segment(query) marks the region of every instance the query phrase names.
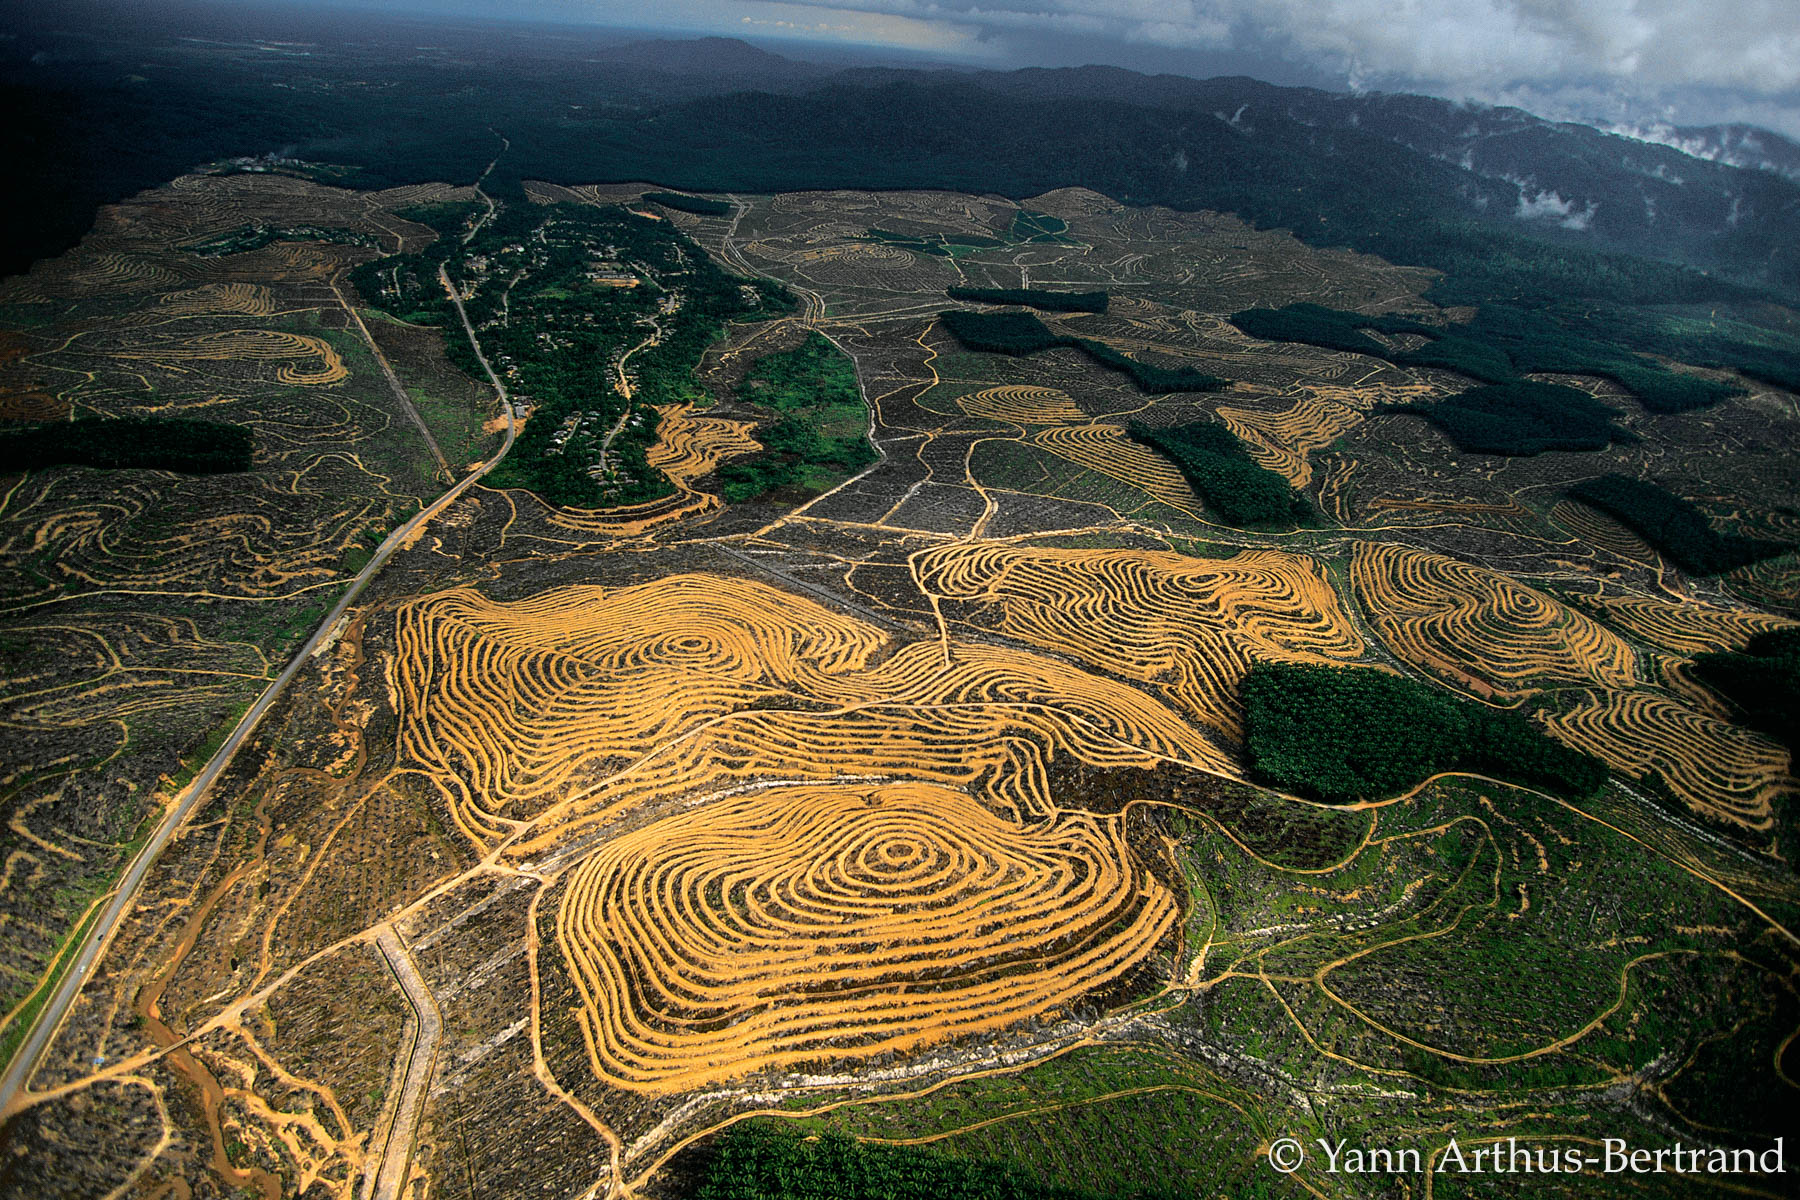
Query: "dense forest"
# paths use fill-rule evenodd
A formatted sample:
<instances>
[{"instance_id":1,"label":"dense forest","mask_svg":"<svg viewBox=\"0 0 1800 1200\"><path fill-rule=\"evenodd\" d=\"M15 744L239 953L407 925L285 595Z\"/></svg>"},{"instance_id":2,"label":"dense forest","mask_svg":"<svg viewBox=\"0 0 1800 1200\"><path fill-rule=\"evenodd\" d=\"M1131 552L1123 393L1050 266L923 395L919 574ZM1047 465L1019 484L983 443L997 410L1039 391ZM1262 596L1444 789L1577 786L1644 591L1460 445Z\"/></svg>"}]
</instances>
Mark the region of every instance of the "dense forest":
<instances>
[{"instance_id":1,"label":"dense forest","mask_svg":"<svg viewBox=\"0 0 1800 1200\"><path fill-rule=\"evenodd\" d=\"M1697 506L1655 484L1614 474L1583 481L1568 489L1568 494L1612 515L1631 528L1683 570L1700 575L1715 575L1784 553L1793 547L1780 542L1751 538L1717 530Z\"/></svg>"},{"instance_id":2,"label":"dense forest","mask_svg":"<svg viewBox=\"0 0 1800 1200\"><path fill-rule=\"evenodd\" d=\"M1030 288L994 288L953 286L947 289L947 295L953 299L979 303L1003 305L1020 305L1053 312L1074 312L1105 313L1110 299L1106 291L1069 292Z\"/></svg>"},{"instance_id":3,"label":"dense forest","mask_svg":"<svg viewBox=\"0 0 1800 1200\"><path fill-rule=\"evenodd\" d=\"M1256 779L1270 786L1331 803L1381 799L1445 771L1475 772L1576 798L1592 794L1604 784L1608 770L1599 760L1555 742L1518 711L1493 709L1426 684L1374 668L1346 668L1286 663L1258 663L1242 681L1248 755Z\"/></svg>"},{"instance_id":4,"label":"dense forest","mask_svg":"<svg viewBox=\"0 0 1800 1200\"><path fill-rule=\"evenodd\" d=\"M1302 303L1275 310L1252 308L1229 318L1243 332L1262 339L1292 341L1367 354L1404 366L1448 368L1488 384L1524 383L1527 373L1552 372L1596 375L1609 378L1630 390L1649 412L1671 413L1707 407L1744 391L1734 384L1671 370L1624 347L1652 348L1666 341L1660 325L1629 319L1618 310L1527 310L1504 304L1483 305L1466 325L1433 326L1403 317L1367 315ZM1787 376L1800 384L1800 340L1794 340L1791 353L1768 344L1752 351L1745 331L1714 328L1703 334L1687 333L1688 348L1695 363L1718 366L1762 363L1768 376ZM1410 350L1397 350L1363 332L1424 335L1432 340Z\"/></svg>"},{"instance_id":5,"label":"dense forest","mask_svg":"<svg viewBox=\"0 0 1800 1200\"><path fill-rule=\"evenodd\" d=\"M1099 69L945 74L887 70L801 72L761 81L696 65L690 77L614 64L598 73L578 36L497 38L474 29L433 32L446 60L418 52L415 29L336 17L288 35L316 45L305 57L231 52L172 36L165 24L114 17L52 74L33 65L34 50L56 50L70 22L62 16L0 48L8 120L0 147L24 193L24 216L0 229L0 270L13 271L76 240L103 204L217 159L273 154L330 165L320 177L361 187L475 179L506 137L511 145L495 175L570 183L645 180L689 191L944 188L1024 198L1063 186L1086 186L1123 202L1233 212L1260 227L1291 229L1312 245L1342 246L1445 272L1430 296L1441 303L1684 305L1747 301L1800 287L1800 251L1789 234L1794 184L1569 127L1540 125L1574 152L1543 160L1562 192L1600 197L1590 229L1576 233L1514 216L1520 189L1503 174L1479 173L1432 143L1481 119L1446 102L1416 98L1396 119L1377 97L1335 96L1235 79L1199 81ZM1022 209L1008 237L1057 239L1059 223ZM1655 166L1679 167L1682 187L1657 181ZM1236 111L1255 126L1254 136L1216 114ZM1658 194L1657 220L1632 195ZM379 75L380 90L356 85Z\"/></svg>"},{"instance_id":6,"label":"dense forest","mask_svg":"<svg viewBox=\"0 0 1800 1200\"><path fill-rule=\"evenodd\" d=\"M1792 756L1800 756L1800 626L1763 632L1752 637L1741 652L1718 652L1699 655L1694 661L1694 674L1728 698L1742 715L1744 723L1783 742Z\"/></svg>"},{"instance_id":7,"label":"dense forest","mask_svg":"<svg viewBox=\"0 0 1800 1200\"><path fill-rule=\"evenodd\" d=\"M753 1121L726 1131L709 1163L695 1200L1174 1200L1172 1194L1150 1187L1125 1195L1106 1195L1045 1183L1011 1164L963 1159L924 1148L866 1144L839 1132L828 1132L814 1141L774 1124ZM1247 1200L1259 1192L1243 1194Z\"/></svg>"},{"instance_id":8,"label":"dense forest","mask_svg":"<svg viewBox=\"0 0 1800 1200\"><path fill-rule=\"evenodd\" d=\"M1285 477L1256 463L1231 431L1220 424L1205 422L1167 428L1156 428L1134 423L1127 429L1131 438L1158 451L1178 468L1204 502L1230 524L1242 528L1283 529L1310 522L1315 514L1304 498L1292 489Z\"/></svg>"},{"instance_id":9,"label":"dense forest","mask_svg":"<svg viewBox=\"0 0 1800 1200\"><path fill-rule=\"evenodd\" d=\"M1278 309L1256 308L1233 313L1228 319L1244 333L1263 340L1299 342L1327 348L1386 358L1390 356L1389 347L1363 333L1364 328L1386 333L1413 333L1437 337L1443 330L1412 319L1392 316L1375 316L1332 309L1313 303L1297 303Z\"/></svg>"},{"instance_id":10,"label":"dense forest","mask_svg":"<svg viewBox=\"0 0 1800 1200\"><path fill-rule=\"evenodd\" d=\"M1520 380L1516 382L1480 386L1442 399L1385 407L1377 411L1410 413L1422 416L1442 428L1461 451L1523 457L1549 451L1596 451L1613 444L1636 441L1636 435L1614 424L1615 414L1603 403L1578 388Z\"/></svg>"},{"instance_id":11,"label":"dense forest","mask_svg":"<svg viewBox=\"0 0 1800 1200\"><path fill-rule=\"evenodd\" d=\"M756 435L765 447L759 454L725 464L719 471L724 499L735 504L779 491L797 499L817 494L875 461L877 454L866 435L869 412L862 401L853 362L820 333L810 332L801 347L764 356L747 373L739 395L774 418L760 427Z\"/></svg>"},{"instance_id":12,"label":"dense forest","mask_svg":"<svg viewBox=\"0 0 1800 1200\"><path fill-rule=\"evenodd\" d=\"M251 470L255 439L246 427L199 419L150 417L94 417L0 432L0 471L30 470L65 464L111 469L153 469L195 474L218 474Z\"/></svg>"},{"instance_id":13,"label":"dense forest","mask_svg":"<svg viewBox=\"0 0 1800 1200\"><path fill-rule=\"evenodd\" d=\"M937 314L948 330L968 349L1018 356L1055 348L1077 348L1099 365L1124 373L1143 393L1212 392L1225 386L1226 380L1187 367L1166 368L1144 363L1095 340L1056 334L1030 313L1017 311L983 312L947 310Z\"/></svg>"}]
</instances>

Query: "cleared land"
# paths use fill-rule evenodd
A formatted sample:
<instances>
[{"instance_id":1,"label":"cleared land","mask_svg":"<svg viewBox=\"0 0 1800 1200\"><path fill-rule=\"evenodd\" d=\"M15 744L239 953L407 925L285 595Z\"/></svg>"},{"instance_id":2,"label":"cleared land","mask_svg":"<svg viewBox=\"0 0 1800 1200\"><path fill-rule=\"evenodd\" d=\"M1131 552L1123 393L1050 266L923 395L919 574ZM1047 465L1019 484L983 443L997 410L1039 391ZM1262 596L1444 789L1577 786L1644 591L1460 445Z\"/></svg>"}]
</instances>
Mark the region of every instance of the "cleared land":
<instances>
[{"instance_id":1,"label":"cleared land","mask_svg":"<svg viewBox=\"0 0 1800 1200\"><path fill-rule=\"evenodd\" d=\"M1791 763L1693 664L1800 616L1794 552L1699 577L1569 489L1604 475L1652 478L1727 536L1793 545L1800 528L1781 504L1800 425L1792 397L1756 383L1690 412L1647 409L1613 377L1532 375L1596 399L1630 437L1527 457L1468 453L1404 407L1459 396L1481 380L1411 356L1410 321L1445 329L1472 318L1421 300L1430 275L1208 215L1131 208L1073 189L1025 201L916 191L645 199L645 186L527 187L528 200L443 188L359 196L276 178L189 179L108 213L83 249L5 286L0 398L9 417L146 413L240 422L256 434L255 468L227 489L212 478L54 468L5 479L7 724L30 754L6 778L7 1038L25 1025L51 962L141 835L389 528L498 445L493 398L443 288L452 287L486 359L537 408L518 443L584 481L580 506L547 501L520 463L434 515L333 628L157 865L6 1118L0 1188L40 1195L671 1196L706 1171L706 1148L751 1120L831 1137L787 1154L959 1175L938 1158L879 1157L876 1146L921 1148L1017 1183L1091 1194L1392 1195L1394 1180L1267 1171L1272 1137L1373 1144L1768 1144L1794 1100L1800 924ZM1453 771L1360 803L1325 805L1252 783L1241 682L1268 663L1398 673L1424 709L1504 714L1609 766L1599 793L1565 796ZM971 351L938 318L949 290L1106 293L1104 311L1033 311L1049 332L1156 368L1224 378L1221 392L1149 392L1079 348L1013 356ZM1214 425L1319 512L1293 529L1237 529L1131 430ZM1383 351L1250 337L1231 314L1300 304L1399 320L1345 326ZM391 286L391 314L352 313L344 272L382 251ZM672 371L677 309L706 294L717 319ZM793 447L797 413L864 453L816 462ZM1449 1176L1401 1180L1409 1195L1451 1194ZM733 490L753 467L797 477ZM1698 1182L1645 1181L1651 1194L1690 1195Z\"/></svg>"}]
</instances>

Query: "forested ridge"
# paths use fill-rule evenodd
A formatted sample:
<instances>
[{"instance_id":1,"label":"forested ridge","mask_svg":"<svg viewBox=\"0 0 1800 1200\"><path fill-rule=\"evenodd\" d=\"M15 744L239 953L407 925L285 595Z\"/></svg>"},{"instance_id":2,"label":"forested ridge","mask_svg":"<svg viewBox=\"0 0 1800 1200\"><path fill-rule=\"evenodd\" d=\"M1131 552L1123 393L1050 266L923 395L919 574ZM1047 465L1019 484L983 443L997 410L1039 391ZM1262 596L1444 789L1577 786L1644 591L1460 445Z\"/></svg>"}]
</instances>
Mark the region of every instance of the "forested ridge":
<instances>
[{"instance_id":1,"label":"forested ridge","mask_svg":"<svg viewBox=\"0 0 1800 1200\"><path fill-rule=\"evenodd\" d=\"M1701 575L1715 575L1783 553L1793 547L1785 543L1746 537L1716 529L1701 510L1692 503L1651 482L1612 475L1582 481L1567 490L1569 495L1612 514L1686 571Z\"/></svg>"},{"instance_id":2,"label":"forested ridge","mask_svg":"<svg viewBox=\"0 0 1800 1200\"><path fill-rule=\"evenodd\" d=\"M1695 675L1727 697L1742 715L1746 724L1784 742L1791 755L1800 755L1800 626L1763 632L1752 637L1742 650L1701 654L1694 660Z\"/></svg>"},{"instance_id":3,"label":"forested ridge","mask_svg":"<svg viewBox=\"0 0 1800 1200\"><path fill-rule=\"evenodd\" d=\"M1294 304L1281 309L1253 309L1232 314L1231 321L1246 334L1267 340L1295 341L1383 358L1402 366L1448 368L1490 385L1519 384L1531 373L1550 372L1595 375L1611 379L1630 390L1649 412L1673 413L1708 407L1744 391L1737 385L1670 369L1641 355L1638 351L1668 352L1671 339L1697 365L1734 366L1747 375L1781 386L1800 387L1800 341L1713 320L1704 329L1670 314L1632 313L1617 307L1552 305L1532 311L1507 304L1484 304L1467 324L1432 325L1407 318L1340 311L1313 304ZM1368 332L1422 335L1430 340L1409 350L1368 336Z\"/></svg>"},{"instance_id":4,"label":"forested ridge","mask_svg":"<svg viewBox=\"0 0 1800 1200\"><path fill-rule=\"evenodd\" d=\"M153 28L112 18L87 59L48 75L30 65L31 35L0 50L10 121L3 148L25 190L26 216L1 231L0 269L15 270L78 239L98 206L215 159L264 153L343 166L324 178L361 187L475 179L506 136L512 145L495 175L568 183L643 180L692 191L934 187L1023 198L1062 186L1086 186L1128 203L1235 212L1258 226L1288 228L1313 245L1341 245L1446 272L1431 294L1440 303L1556 303L1589 298L1630 305L1714 303L1800 289L1800 252L1786 232L1799 189L1787 181L1516 114L1504 123L1516 153L1535 153L1564 194L1592 195L1594 218L1583 233L1515 218L1518 165L1471 170L1437 144L1485 118L1425 97L1343 97L1238 79L1190 80L1101 69L943 74L894 70L800 71L759 79L696 64L686 76L615 66L596 74L576 38L502 39L473 30L444 31L440 40L468 46L453 70L417 51L412 28L363 17L352 35L319 28L315 53L297 58L207 53ZM1648 222L1614 192L1655 189L1662 219ZM1026 215L1008 235L1054 241L1058 231ZM1656 182L1656 165L1679 164L1683 187ZM344 85L378 70L385 82L379 92ZM1239 111L1239 126L1214 114Z\"/></svg>"},{"instance_id":5,"label":"forested ridge","mask_svg":"<svg viewBox=\"0 0 1800 1200\"><path fill-rule=\"evenodd\" d=\"M1233 433L1221 424L1205 422L1162 428L1133 423L1126 429L1131 438L1159 452L1181 471L1198 496L1227 523L1238 527L1284 529L1310 521L1314 514L1306 499L1292 489L1285 477L1256 463Z\"/></svg>"},{"instance_id":6,"label":"forested ridge","mask_svg":"<svg viewBox=\"0 0 1800 1200\"><path fill-rule=\"evenodd\" d=\"M1577 388L1522 380L1517 382L1483 385L1441 399L1387 407L1384 411L1414 413L1439 426L1463 452L1517 456L1532 455L1549 451L1598 451L1612 444L1635 442L1637 437L1614 423L1614 413L1602 402Z\"/></svg>"},{"instance_id":7,"label":"forested ridge","mask_svg":"<svg viewBox=\"0 0 1800 1200\"><path fill-rule=\"evenodd\" d=\"M110 469L153 469L195 474L212 474L248 471L252 465L255 438L246 427L202 419L155 417L87 417L0 432L0 471L40 469L65 464Z\"/></svg>"},{"instance_id":8,"label":"forested ridge","mask_svg":"<svg viewBox=\"0 0 1800 1200\"><path fill-rule=\"evenodd\" d=\"M1013 310L982 312L963 310L946 310L938 314L945 327L968 349L1011 355L1025 355L1048 349L1067 348L1080 350L1099 365L1124 373L1140 390L1149 393L1186 392L1207 392L1221 389L1227 381L1189 367L1164 368L1125 355L1100 341L1055 333L1032 314Z\"/></svg>"}]
</instances>

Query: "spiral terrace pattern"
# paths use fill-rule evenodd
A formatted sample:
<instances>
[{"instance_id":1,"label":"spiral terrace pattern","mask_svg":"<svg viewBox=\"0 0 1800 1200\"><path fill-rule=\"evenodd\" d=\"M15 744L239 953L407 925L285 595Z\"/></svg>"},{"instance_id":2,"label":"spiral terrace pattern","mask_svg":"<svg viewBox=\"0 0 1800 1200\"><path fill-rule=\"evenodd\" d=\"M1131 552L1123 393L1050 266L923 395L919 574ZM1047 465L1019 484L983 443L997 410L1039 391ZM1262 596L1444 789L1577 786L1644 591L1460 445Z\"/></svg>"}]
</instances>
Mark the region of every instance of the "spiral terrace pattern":
<instances>
[{"instance_id":1,"label":"spiral terrace pattern","mask_svg":"<svg viewBox=\"0 0 1800 1200\"><path fill-rule=\"evenodd\" d=\"M268 316L274 312L273 298L267 287L247 283L206 284L182 291L168 293L158 297L156 316L201 316L226 315Z\"/></svg>"},{"instance_id":2,"label":"spiral terrace pattern","mask_svg":"<svg viewBox=\"0 0 1800 1200\"><path fill-rule=\"evenodd\" d=\"M1086 415L1065 392L1047 387L1017 385L984 389L959 398L956 403L969 416L1024 424L1057 425L1088 420Z\"/></svg>"},{"instance_id":3,"label":"spiral terrace pattern","mask_svg":"<svg viewBox=\"0 0 1800 1200\"><path fill-rule=\"evenodd\" d=\"M1032 443L1079 466L1139 489L1152 498L1197 518L1202 506L1185 478L1161 456L1129 439L1118 425L1096 424L1045 429L1032 436Z\"/></svg>"},{"instance_id":4,"label":"spiral terrace pattern","mask_svg":"<svg viewBox=\"0 0 1800 1200\"><path fill-rule=\"evenodd\" d=\"M1296 400L1292 406L1282 412L1266 412L1222 406L1217 410L1221 420L1245 445L1252 458L1260 465L1283 475L1294 487L1303 488L1311 482L1312 469L1307 457L1364 420L1363 413L1349 405L1311 395Z\"/></svg>"},{"instance_id":5,"label":"spiral terrace pattern","mask_svg":"<svg viewBox=\"0 0 1800 1200\"><path fill-rule=\"evenodd\" d=\"M578 868L558 914L557 937L583 993L582 1017L595 1072L612 1085L660 1094L701 1088L758 1070L899 1052L1041 1016L1133 971L1171 928L1179 912L1168 890L1133 863L1115 820L1074 813L1029 826L999 819L962 792L904 782L886 786L790 787L742 795L659 821L609 842Z\"/></svg>"},{"instance_id":6,"label":"spiral terrace pattern","mask_svg":"<svg viewBox=\"0 0 1800 1200\"><path fill-rule=\"evenodd\" d=\"M1366 648L1318 564L1302 556L1275 551L1246 552L1227 560L1198 559L1165 552L1036 549L992 544L957 544L921 554L916 561L924 585L944 598L994 605L1006 634L1127 678L1155 685L1182 710L1231 737L1239 733L1237 685L1253 661L1344 662L1363 656Z\"/></svg>"},{"instance_id":7,"label":"spiral terrace pattern","mask_svg":"<svg viewBox=\"0 0 1800 1200\"><path fill-rule=\"evenodd\" d=\"M1231 775L1236 767L1172 711L1139 691L1050 659L1004 648L952 644L948 659L935 641L903 646L877 665L875 655L889 643L879 630L800 598L751 581L686 574L611 592L595 587L566 587L508 605L463 588L426 597L400 611L391 680L398 701L401 751L438 781L461 828L479 844L494 838L508 821L533 818L538 825L514 847L525 858L547 853L622 814L693 792L776 778L795 780L880 775L970 790L992 810L1022 820L1043 820L1057 811L1044 780L1047 759L1064 753L1101 766L1148 766L1167 759Z\"/></svg>"},{"instance_id":8,"label":"spiral terrace pattern","mask_svg":"<svg viewBox=\"0 0 1800 1200\"><path fill-rule=\"evenodd\" d=\"M320 337L265 329L242 329L205 334L158 344L136 346L112 351L113 358L152 361L168 367L183 361L233 360L281 362L275 373L279 382L297 385L324 385L340 382L350 374L335 349ZM297 363L308 365L304 370Z\"/></svg>"},{"instance_id":9,"label":"spiral terrace pattern","mask_svg":"<svg viewBox=\"0 0 1800 1200\"><path fill-rule=\"evenodd\" d=\"M1400 658L1488 697L1514 700L1533 692L1532 680L1555 679L1627 689L1643 685L1632 648L1617 635L1540 592L1483 569L1447 558L1394 545L1359 542L1352 559L1351 579L1356 594L1380 636Z\"/></svg>"},{"instance_id":10,"label":"spiral terrace pattern","mask_svg":"<svg viewBox=\"0 0 1800 1200\"><path fill-rule=\"evenodd\" d=\"M1660 555L1637 534L1609 515L1579 502L1564 500L1552 507L1548 514L1551 520L1586 544L1619 557L1654 566L1660 562Z\"/></svg>"},{"instance_id":11,"label":"spiral terrace pattern","mask_svg":"<svg viewBox=\"0 0 1800 1200\"><path fill-rule=\"evenodd\" d=\"M1772 821L1772 800L1793 788L1786 749L1760 735L1703 715L1666 698L1642 692L1597 694L1547 720L1552 730L1567 743L1600 756L1618 770L1642 778L1654 772L1669 790L1696 810L1720 820L1755 829L1767 829Z\"/></svg>"},{"instance_id":12,"label":"spiral terrace pattern","mask_svg":"<svg viewBox=\"0 0 1800 1200\"><path fill-rule=\"evenodd\" d=\"M1740 649L1754 634L1774 629L1793 627L1794 621L1770 615L1634 596L1596 596L1585 601L1611 621L1655 645L1679 653L1693 654L1724 649Z\"/></svg>"},{"instance_id":13,"label":"spiral terrace pattern","mask_svg":"<svg viewBox=\"0 0 1800 1200\"><path fill-rule=\"evenodd\" d=\"M691 404L654 406L660 418L657 441L646 454L649 465L663 471L678 488L688 490L693 481L712 471L727 458L756 452L764 447L752 436L754 422L692 415Z\"/></svg>"}]
</instances>

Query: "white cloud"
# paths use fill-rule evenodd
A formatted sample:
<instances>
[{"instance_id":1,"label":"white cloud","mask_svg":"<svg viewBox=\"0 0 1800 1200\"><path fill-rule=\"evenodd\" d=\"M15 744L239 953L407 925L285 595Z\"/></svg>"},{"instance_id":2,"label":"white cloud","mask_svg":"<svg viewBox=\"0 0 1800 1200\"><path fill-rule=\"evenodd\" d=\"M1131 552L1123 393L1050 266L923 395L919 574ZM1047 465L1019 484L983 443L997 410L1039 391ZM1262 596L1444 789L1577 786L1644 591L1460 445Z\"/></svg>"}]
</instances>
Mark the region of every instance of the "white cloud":
<instances>
[{"instance_id":1,"label":"white cloud","mask_svg":"<svg viewBox=\"0 0 1800 1200\"><path fill-rule=\"evenodd\" d=\"M1565 198L1553 190L1538 190L1528 181L1506 176L1507 181L1519 187L1520 192L1515 215L1518 219L1552 222L1564 228L1581 231L1589 227L1597 211L1597 205L1590 204L1578 209L1574 201Z\"/></svg>"},{"instance_id":2,"label":"white cloud","mask_svg":"<svg viewBox=\"0 0 1800 1200\"><path fill-rule=\"evenodd\" d=\"M860 10L1004 31L1068 32L1109 38L1119 43L1199 50L1228 48L1272 52L1342 75L1360 86L1422 85L1449 94L1483 98L1520 86L1552 87L1579 82L1627 86L1635 92L1701 85L1768 97L1800 89L1800 7L1788 0L1564 0L815 0L823 7Z\"/></svg>"}]
</instances>

